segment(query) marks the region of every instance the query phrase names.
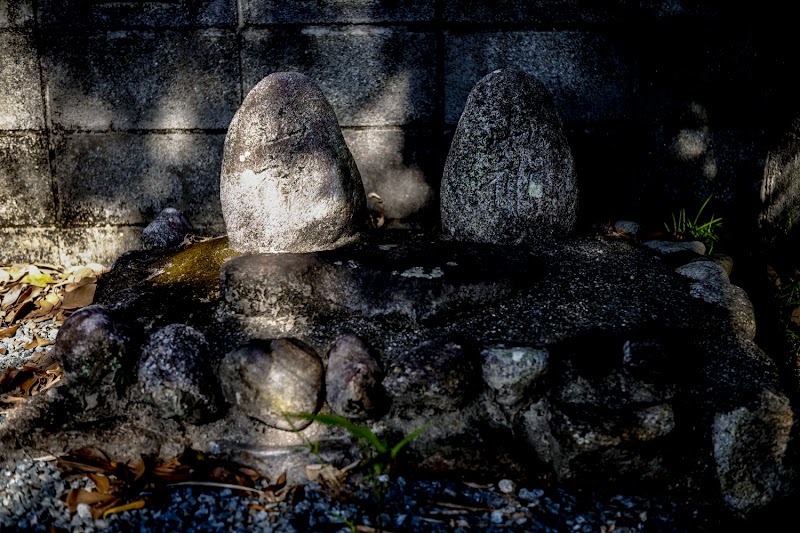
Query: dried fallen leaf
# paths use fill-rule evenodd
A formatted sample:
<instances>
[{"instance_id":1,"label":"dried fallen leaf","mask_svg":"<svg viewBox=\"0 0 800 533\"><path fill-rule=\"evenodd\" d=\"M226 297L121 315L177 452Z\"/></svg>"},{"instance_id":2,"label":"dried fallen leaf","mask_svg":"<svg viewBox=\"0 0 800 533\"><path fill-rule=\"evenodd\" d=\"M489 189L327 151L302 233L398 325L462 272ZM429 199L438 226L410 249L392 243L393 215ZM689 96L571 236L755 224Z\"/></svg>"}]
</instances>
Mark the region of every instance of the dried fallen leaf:
<instances>
[{"instance_id":1,"label":"dried fallen leaf","mask_svg":"<svg viewBox=\"0 0 800 533\"><path fill-rule=\"evenodd\" d=\"M90 284L81 286L72 291L67 293L61 305L65 309L75 309L87 306L93 302L96 289L96 284Z\"/></svg>"},{"instance_id":2,"label":"dried fallen leaf","mask_svg":"<svg viewBox=\"0 0 800 533\"><path fill-rule=\"evenodd\" d=\"M27 265L12 265L8 271L10 276L10 282L15 283L19 281L23 277L27 274Z\"/></svg>"},{"instance_id":3,"label":"dried fallen leaf","mask_svg":"<svg viewBox=\"0 0 800 533\"><path fill-rule=\"evenodd\" d=\"M791 316L791 320L794 324L799 325L800 325L800 307L796 307L792 312Z\"/></svg>"},{"instance_id":4,"label":"dried fallen leaf","mask_svg":"<svg viewBox=\"0 0 800 533\"><path fill-rule=\"evenodd\" d=\"M115 467L103 451L89 446L72 451L68 454L58 457L56 467L63 473L79 472L88 473L114 473Z\"/></svg>"},{"instance_id":5,"label":"dried fallen leaf","mask_svg":"<svg viewBox=\"0 0 800 533\"><path fill-rule=\"evenodd\" d=\"M22 292L26 287L23 285L15 285L5 294L0 305L4 310L8 308L16 302Z\"/></svg>"},{"instance_id":6,"label":"dried fallen leaf","mask_svg":"<svg viewBox=\"0 0 800 533\"><path fill-rule=\"evenodd\" d=\"M132 502L119 506L109 508L102 513L102 518L107 519L111 515L115 513L126 512L124 511L140 509L144 508L145 504L145 500L137 500Z\"/></svg>"},{"instance_id":7,"label":"dried fallen leaf","mask_svg":"<svg viewBox=\"0 0 800 533\"><path fill-rule=\"evenodd\" d=\"M0 338L8 338L13 337L16 332L19 328L21 324L18 324L11 326L4 329L0 330Z\"/></svg>"},{"instance_id":8,"label":"dried fallen leaf","mask_svg":"<svg viewBox=\"0 0 800 533\"><path fill-rule=\"evenodd\" d=\"M18 306L14 308L13 312L9 314L5 319L10 323L20 320L27 316L34 308L34 305L30 300L23 305Z\"/></svg>"},{"instance_id":9,"label":"dried fallen leaf","mask_svg":"<svg viewBox=\"0 0 800 533\"><path fill-rule=\"evenodd\" d=\"M346 473L330 464L310 464L305 467L306 478L307 477L309 481L323 483L332 489L337 490L341 487L341 483L346 476Z\"/></svg>"},{"instance_id":10,"label":"dried fallen leaf","mask_svg":"<svg viewBox=\"0 0 800 533\"><path fill-rule=\"evenodd\" d=\"M28 318L35 318L42 317L48 315L53 311L54 307L52 304L45 300L41 300L34 303L39 307L28 315Z\"/></svg>"},{"instance_id":11,"label":"dried fallen leaf","mask_svg":"<svg viewBox=\"0 0 800 533\"><path fill-rule=\"evenodd\" d=\"M64 502L69 509L71 513L75 513L79 504L86 504L92 506L99 504L103 505L112 502L119 501L118 497L112 494L105 494L98 492L85 490L80 488L72 489L67 493Z\"/></svg>"},{"instance_id":12,"label":"dried fallen leaf","mask_svg":"<svg viewBox=\"0 0 800 533\"><path fill-rule=\"evenodd\" d=\"M43 338L37 335L36 334L35 339L37 343L37 347L43 347L52 345L56 342L51 340Z\"/></svg>"},{"instance_id":13,"label":"dried fallen leaf","mask_svg":"<svg viewBox=\"0 0 800 533\"><path fill-rule=\"evenodd\" d=\"M145 474L146 470L146 465L143 459L141 457L127 462L126 466L133 476L133 480L137 481Z\"/></svg>"},{"instance_id":14,"label":"dried fallen leaf","mask_svg":"<svg viewBox=\"0 0 800 533\"><path fill-rule=\"evenodd\" d=\"M46 287L49 284L54 282L52 276L48 273L41 272L37 267L31 266L28 273L22 278L21 282L30 284L42 288Z\"/></svg>"},{"instance_id":15,"label":"dried fallen leaf","mask_svg":"<svg viewBox=\"0 0 800 533\"><path fill-rule=\"evenodd\" d=\"M97 491L101 493L108 494L111 488L111 483L108 476L103 475L95 473L91 473L87 475L91 481L96 485Z\"/></svg>"}]
</instances>

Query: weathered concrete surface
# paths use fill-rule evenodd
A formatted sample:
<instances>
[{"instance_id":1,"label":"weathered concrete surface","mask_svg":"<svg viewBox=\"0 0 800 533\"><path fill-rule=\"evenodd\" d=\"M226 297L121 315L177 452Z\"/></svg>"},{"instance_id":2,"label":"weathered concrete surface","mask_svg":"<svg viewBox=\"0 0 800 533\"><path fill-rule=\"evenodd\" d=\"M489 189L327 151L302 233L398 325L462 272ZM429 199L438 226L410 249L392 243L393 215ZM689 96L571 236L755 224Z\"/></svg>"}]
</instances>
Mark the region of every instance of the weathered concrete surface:
<instances>
[{"instance_id":1,"label":"weathered concrete surface","mask_svg":"<svg viewBox=\"0 0 800 533\"><path fill-rule=\"evenodd\" d=\"M54 171L62 178L59 189L60 223L64 225L128 225L149 223L165 207L174 207L187 214L192 224L201 227L220 225L221 209L219 198L219 170L222 159L224 134L165 133L141 134L119 133L98 134L68 134L55 137Z\"/></svg>"},{"instance_id":2,"label":"weathered concrete surface","mask_svg":"<svg viewBox=\"0 0 800 533\"><path fill-rule=\"evenodd\" d=\"M53 264L61 264L60 260L58 232L53 227L48 228L0 228L0 247L3 251L2 256L3 262L14 263L12 262L28 263L32 261L41 261Z\"/></svg>"},{"instance_id":3,"label":"weathered concrete surface","mask_svg":"<svg viewBox=\"0 0 800 533\"><path fill-rule=\"evenodd\" d=\"M540 26L583 25L614 23L622 22L631 7L625 0L615 0L603 3L601 7L590 0L569 1L563 0L530 0L523 2L512 0L499 0L488 4L479 0L445 0L444 15L446 20L452 22L488 23L495 22L523 22Z\"/></svg>"},{"instance_id":4,"label":"weathered concrete surface","mask_svg":"<svg viewBox=\"0 0 800 533\"><path fill-rule=\"evenodd\" d=\"M316 0L298 0L291 2L285 2L281 0L244 0L242 5L243 19L246 24L313 23L371 23L427 21L433 20L435 12L435 2L431 0L400 0L389 2L377 0L349 0L333 2L320 2Z\"/></svg>"},{"instance_id":5,"label":"weathered concrete surface","mask_svg":"<svg viewBox=\"0 0 800 533\"><path fill-rule=\"evenodd\" d=\"M99 228L95 227L73 228L64 229L60 228L53 228L48 230L58 241L58 246L53 249L58 251L58 264L67 265L84 265L92 262L96 262L110 268L119 257L127 251L141 248L141 228L128 226L107 226Z\"/></svg>"},{"instance_id":6,"label":"weathered concrete surface","mask_svg":"<svg viewBox=\"0 0 800 533\"><path fill-rule=\"evenodd\" d=\"M400 30L392 27L310 27L297 29L250 30L243 33L242 74L244 91L248 91L266 75L280 71L299 71L315 80L320 86L333 107L341 126L382 126L432 122L439 108L440 99L434 77L430 74L436 69L436 38L433 32Z\"/></svg>"},{"instance_id":7,"label":"weathered concrete surface","mask_svg":"<svg viewBox=\"0 0 800 533\"><path fill-rule=\"evenodd\" d=\"M375 193L380 197L381 212L386 223L393 219L429 224L439 216L435 200L437 186L432 176L440 175L442 165L436 144L430 141L436 138L435 133L429 130L422 131L396 128L380 129L343 129L343 134L359 170L366 194Z\"/></svg>"},{"instance_id":8,"label":"weathered concrete surface","mask_svg":"<svg viewBox=\"0 0 800 533\"><path fill-rule=\"evenodd\" d=\"M556 107L566 124L620 120L629 117L631 102L630 86L632 74L622 45L604 34L588 32L538 32L507 31L499 33L448 34L446 44L444 109L446 123L456 125L471 88L486 74L500 68L512 68L526 71L540 79L551 94Z\"/></svg>"},{"instance_id":9,"label":"weathered concrete surface","mask_svg":"<svg viewBox=\"0 0 800 533\"><path fill-rule=\"evenodd\" d=\"M0 29L10 27L31 26L35 19L32 0L5 0L0 6Z\"/></svg>"},{"instance_id":10,"label":"weathered concrete surface","mask_svg":"<svg viewBox=\"0 0 800 533\"><path fill-rule=\"evenodd\" d=\"M181 27L214 26L233 27L236 23L236 3L231 0L185 0L171 1L98 2L94 0L40 0L38 4L39 17L42 25L48 28L84 28L88 29L107 28L115 29L128 27L137 28L143 27L170 28Z\"/></svg>"},{"instance_id":11,"label":"weathered concrete surface","mask_svg":"<svg viewBox=\"0 0 800 533\"><path fill-rule=\"evenodd\" d=\"M27 32L4 31L0 28L0 130L9 129L28 129L43 128L44 122L43 103L36 46L33 36Z\"/></svg>"},{"instance_id":12,"label":"weathered concrete surface","mask_svg":"<svg viewBox=\"0 0 800 533\"><path fill-rule=\"evenodd\" d=\"M43 70L48 88L50 116L54 128L67 130L184 129L223 129L227 127L239 104L239 68L235 34L223 31L199 30L191 32L105 32L74 34L53 33L46 41L46 50L42 58Z\"/></svg>"},{"instance_id":13,"label":"weathered concrete surface","mask_svg":"<svg viewBox=\"0 0 800 533\"><path fill-rule=\"evenodd\" d=\"M0 225L23 226L47 225L55 222L55 204L52 184L49 178L48 148L46 138L37 134L0 134L0 197L4 198L0 206Z\"/></svg>"}]
</instances>

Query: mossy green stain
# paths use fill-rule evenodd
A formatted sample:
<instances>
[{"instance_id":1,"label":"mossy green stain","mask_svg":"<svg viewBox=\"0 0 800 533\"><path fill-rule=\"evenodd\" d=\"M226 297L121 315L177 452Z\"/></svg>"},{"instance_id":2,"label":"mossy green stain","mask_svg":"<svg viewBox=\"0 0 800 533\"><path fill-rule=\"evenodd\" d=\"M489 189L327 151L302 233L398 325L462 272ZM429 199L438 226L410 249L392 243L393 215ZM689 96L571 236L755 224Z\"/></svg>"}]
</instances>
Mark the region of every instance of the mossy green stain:
<instances>
[{"instance_id":1,"label":"mossy green stain","mask_svg":"<svg viewBox=\"0 0 800 533\"><path fill-rule=\"evenodd\" d=\"M178 285L182 285L210 295L219 289L220 277L220 270L225 261L240 254L230 248L228 238L224 236L197 242L164 257L153 264L153 270L159 273L150 280L154 287L162 287Z\"/></svg>"}]
</instances>

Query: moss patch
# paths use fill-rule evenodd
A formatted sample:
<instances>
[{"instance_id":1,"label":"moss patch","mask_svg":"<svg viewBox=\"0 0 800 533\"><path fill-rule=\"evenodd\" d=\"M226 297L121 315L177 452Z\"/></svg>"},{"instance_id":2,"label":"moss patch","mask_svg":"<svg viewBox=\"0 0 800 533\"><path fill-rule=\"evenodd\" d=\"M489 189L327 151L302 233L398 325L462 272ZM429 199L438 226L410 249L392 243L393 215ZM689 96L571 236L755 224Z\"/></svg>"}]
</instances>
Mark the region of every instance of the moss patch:
<instances>
[{"instance_id":1,"label":"moss patch","mask_svg":"<svg viewBox=\"0 0 800 533\"><path fill-rule=\"evenodd\" d=\"M230 248L227 235L197 242L160 259L153 264L153 269L158 273L150 279L153 287L181 286L211 296L219 290L220 276L220 270L224 262L240 254Z\"/></svg>"}]
</instances>

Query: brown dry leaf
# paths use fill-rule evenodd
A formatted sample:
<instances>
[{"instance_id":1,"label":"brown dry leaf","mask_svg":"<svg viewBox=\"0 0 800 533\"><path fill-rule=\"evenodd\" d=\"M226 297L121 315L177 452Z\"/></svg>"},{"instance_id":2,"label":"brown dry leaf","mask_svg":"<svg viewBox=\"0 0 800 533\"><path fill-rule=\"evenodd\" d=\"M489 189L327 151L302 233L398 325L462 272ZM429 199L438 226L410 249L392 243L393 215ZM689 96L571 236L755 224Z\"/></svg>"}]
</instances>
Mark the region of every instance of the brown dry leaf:
<instances>
[{"instance_id":1,"label":"brown dry leaf","mask_svg":"<svg viewBox=\"0 0 800 533\"><path fill-rule=\"evenodd\" d=\"M29 314L33 310L35 306L32 302L29 301L22 305L15 307L13 311L6 318L7 322L12 323L16 321L20 320Z\"/></svg>"},{"instance_id":2,"label":"brown dry leaf","mask_svg":"<svg viewBox=\"0 0 800 533\"><path fill-rule=\"evenodd\" d=\"M80 265L68 268L65 272L66 276L74 282L82 278L95 275L95 271L91 267L87 266Z\"/></svg>"},{"instance_id":3,"label":"brown dry leaf","mask_svg":"<svg viewBox=\"0 0 800 533\"><path fill-rule=\"evenodd\" d=\"M144 508L145 504L145 500L138 500L119 506L111 507L105 510L102 514L102 519L107 519L111 515L117 513L124 512L130 510L135 510Z\"/></svg>"},{"instance_id":4,"label":"brown dry leaf","mask_svg":"<svg viewBox=\"0 0 800 533\"><path fill-rule=\"evenodd\" d=\"M346 476L346 474L331 464L310 464L305 467L305 472L308 479L313 482L315 481L323 483L333 489L337 490L341 487L341 483Z\"/></svg>"},{"instance_id":5,"label":"brown dry leaf","mask_svg":"<svg viewBox=\"0 0 800 533\"><path fill-rule=\"evenodd\" d=\"M73 450L68 454L58 457L56 467L62 472L105 473L114 473L115 467L104 452L96 448L89 447Z\"/></svg>"},{"instance_id":6,"label":"brown dry leaf","mask_svg":"<svg viewBox=\"0 0 800 533\"><path fill-rule=\"evenodd\" d=\"M38 297L42 290L41 287L31 285L21 293L16 305L23 306L28 303L32 302ZM24 288L27 285L23 285Z\"/></svg>"},{"instance_id":7,"label":"brown dry leaf","mask_svg":"<svg viewBox=\"0 0 800 533\"><path fill-rule=\"evenodd\" d=\"M40 318L51 314L54 308L54 306L48 302L43 300L38 301L34 304L39 307L30 313L29 312L28 318Z\"/></svg>"},{"instance_id":8,"label":"brown dry leaf","mask_svg":"<svg viewBox=\"0 0 800 533\"><path fill-rule=\"evenodd\" d=\"M90 305L93 302L96 289L96 284L87 284L79 287L70 292L67 292L61 305L65 309L76 309Z\"/></svg>"},{"instance_id":9,"label":"brown dry leaf","mask_svg":"<svg viewBox=\"0 0 800 533\"><path fill-rule=\"evenodd\" d=\"M58 364L51 354L40 351L41 352L35 352L30 358L28 362L31 364L35 365L42 370L49 370L59 365Z\"/></svg>"},{"instance_id":10,"label":"brown dry leaf","mask_svg":"<svg viewBox=\"0 0 800 533\"><path fill-rule=\"evenodd\" d=\"M0 355L5 355L7 352L6 348L0 346Z\"/></svg>"},{"instance_id":11,"label":"brown dry leaf","mask_svg":"<svg viewBox=\"0 0 800 533\"><path fill-rule=\"evenodd\" d=\"M38 347L38 344L36 340L35 339L31 341L23 346L23 349L28 350L34 349L34 348Z\"/></svg>"},{"instance_id":12,"label":"brown dry leaf","mask_svg":"<svg viewBox=\"0 0 800 533\"><path fill-rule=\"evenodd\" d=\"M6 367L0 374L0 393L6 392L6 391L11 389L13 380L15 379L20 370L14 367Z\"/></svg>"},{"instance_id":13,"label":"brown dry leaf","mask_svg":"<svg viewBox=\"0 0 800 533\"><path fill-rule=\"evenodd\" d=\"M27 377L19 383L18 388L21 392L23 397L31 396L31 391L35 385L39 383L39 377L35 373ZM24 374L28 374L30 372L25 370Z\"/></svg>"},{"instance_id":14,"label":"brown dry leaf","mask_svg":"<svg viewBox=\"0 0 800 533\"><path fill-rule=\"evenodd\" d=\"M15 303L26 287L23 285L14 285L4 296L0 305L4 310L8 308Z\"/></svg>"},{"instance_id":15,"label":"brown dry leaf","mask_svg":"<svg viewBox=\"0 0 800 533\"><path fill-rule=\"evenodd\" d=\"M64 271L64 267L60 265L51 264L49 263L37 262L32 264L41 270L42 270L60 273Z\"/></svg>"},{"instance_id":16,"label":"brown dry leaf","mask_svg":"<svg viewBox=\"0 0 800 533\"><path fill-rule=\"evenodd\" d=\"M151 471L151 475L166 482L179 482L188 479L193 473L190 467L180 464L175 461L175 463L168 463L155 466Z\"/></svg>"},{"instance_id":17,"label":"brown dry leaf","mask_svg":"<svg viewBox=\"0 0 800 533\"><path fill-rule=\"evenodd\" d=\"M96 487L98 492L105 494L109 494L112 486L108 476L103 475L94 473L89 473L87 477L94 483Z\"/></svg>"},{"instance_id":18,"label":"brown dry leaf","mask_svg":"<svg viewBox=\"0 0 800 533\"><path fill-rule=\"evenodd\" d=\"M35 339L37 344L37 347L43 347L53 345L55 342L51 340L43 338L37 335L35 335Z\"/></svg>"},{"instance_id":19,"label":"brown dry leaf","mask_svg":"<svg viewBox=\"0 0 800 533\"><path fill-rule=\"evenodd\" d=\"M791 316L791 320L794 324L799 325L800 325L800 307L796 307L798 308L793 309Z\"/></svg>"},{"instance_id":20,"label":"brown dry leaf","mask_svg":"<svg viewBox=\"0 0 800 533\"><path fill-rule=\"evenodd\" d=\"M13 337L20 325L18 324L11 326L4 329L0 330L0 338L8 338Z\"/></svg>"},{"instance_id":21,"label":"brown dry leaf","mask_svg":"<svg viewBox=\"0 0 800 533\"><path fill-rule=\"evenodd\" d=\"M140 456L140 458L133 460L128 461L126 465L128 469L133 475L134 481L138 481L146 472L146 465L143 459Z\"/></svg>"},{"instance_id":22,"label":"brown dry leaf","mask_svg":"<svg viewBox=\"0 0 800 533\"><path fill-rule=\"evenodd\" d=\"M27 271L28 265L12 265L9 270L10 280L11 283L16 283L20 280L27 274L28 270Z\"/></svg>"},{"instance_id":23,"label":"brown dry leaf","mask_svg":"<svg viewBox=\"0 0 800 533\"><path fill-rule=\"evenodd\" d=\"M10 282L11 277L8 271L4 268L0 268L0 284Z\"/></svg>"},{"instance_id":24,"label":"brown dry leaf","mask_svg":"<svg viewBox=\"0 0 800 533\"><path fill-rule=\"evenodd\" d=\"M91 269L94 273L96 276L100 276L105 273L109 270L104 266L98 263L87 263L86 267Z\"/></svg>"},{"instance_id":25,"label":"brown dry leaf","mask_svg":"<svg viewBox=\"0 0 800 533\"><path fill-rule=\"evenodd\" d=\"M71 513L75 513L79 504L86 504L93 506L98 504L103 505L110 503L119 501L118 497L114 495L85 490L80 488L72 489L67 494L64 502L69 509Z\"/></svg>"}]
</instances>

